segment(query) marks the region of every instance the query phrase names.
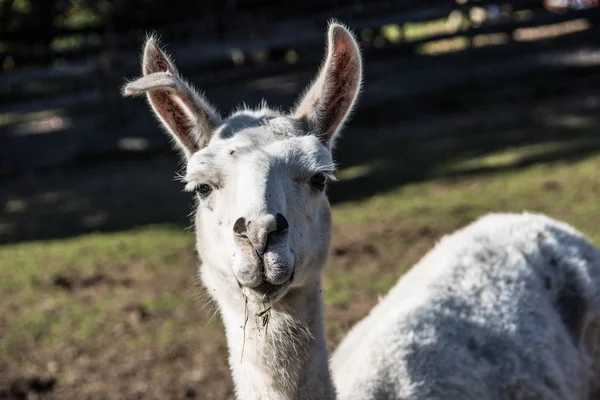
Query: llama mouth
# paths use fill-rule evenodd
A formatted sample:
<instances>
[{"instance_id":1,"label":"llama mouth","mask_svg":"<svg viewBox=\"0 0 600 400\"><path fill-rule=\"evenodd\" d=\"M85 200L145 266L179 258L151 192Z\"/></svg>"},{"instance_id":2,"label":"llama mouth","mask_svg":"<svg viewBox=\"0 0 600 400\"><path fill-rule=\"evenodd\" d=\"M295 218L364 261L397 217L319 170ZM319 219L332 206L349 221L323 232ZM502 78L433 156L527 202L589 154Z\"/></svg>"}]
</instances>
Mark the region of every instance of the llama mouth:
<instances>
[{"instance_id":1,"label":"llama mouth","mask_svg":"<svg viewBox=\"0 0 600 400\"><path fill-rule=\"evenodd\" d=\"M257 286L252 288L240 285L243 293L248 297L262 303L274 302L281 299L287 292L294 278L294 270L289 279L285 282L281 284L274 284L264 281Z\"/></svg>"}]
</instances>

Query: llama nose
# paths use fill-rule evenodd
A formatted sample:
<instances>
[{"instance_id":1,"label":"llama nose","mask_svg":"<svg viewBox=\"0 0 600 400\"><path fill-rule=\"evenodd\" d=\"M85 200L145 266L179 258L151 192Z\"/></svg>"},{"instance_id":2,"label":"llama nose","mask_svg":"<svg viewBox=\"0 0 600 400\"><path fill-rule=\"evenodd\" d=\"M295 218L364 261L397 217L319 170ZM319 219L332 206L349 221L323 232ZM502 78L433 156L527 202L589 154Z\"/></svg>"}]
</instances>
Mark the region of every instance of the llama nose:
<instances>
[{"instance_id":1,"label":"llama nose","mask_svg":"<svg viewBox=\"0 0 600 400\"><path fill-rule=\"evenodd\" d=\"M289 229L289 225L287 220L281 213L277 213L275 216L275 229L272 231L279 233L283 232Z\"/></svg>"},{"instance_id":2,"label":"llama nose","mask_svg":"<svg viewBox=\"0 0 600 400\"><path fill-rule=\"evenodd\" d=\"M262 256L270 240L274 239L279 235L285 232L289 229L289 224L286 218L279 212L274 215L271 214L254 219L248 219L241 217L236 220L233 226L233 230L236 237L243 240L248 240L257 253Z\"/></svg>"},{"instance_id":3,"label":"llama nose","mask_svg":"<svg viewBox=\"0 0 600 400\"><path fill-rule=\"evenodd\" d=\"M241 236L245 235L247 227L246 225L246 221L244 217L239 217L234 224L233 229L234 233L239 236Z\"/></svg>"}]
</instances>

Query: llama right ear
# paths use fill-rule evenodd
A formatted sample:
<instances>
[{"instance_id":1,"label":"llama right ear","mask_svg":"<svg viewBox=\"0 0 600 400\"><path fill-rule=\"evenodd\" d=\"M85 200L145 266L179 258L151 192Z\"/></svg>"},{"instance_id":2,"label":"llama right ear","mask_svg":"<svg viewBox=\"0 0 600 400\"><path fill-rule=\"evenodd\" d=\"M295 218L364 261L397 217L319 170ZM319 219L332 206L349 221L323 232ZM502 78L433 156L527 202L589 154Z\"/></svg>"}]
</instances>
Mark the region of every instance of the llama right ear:
<instances>
[{"instance_id":1,"label":"llama right ear","mask_svg":"<svg viewBox=\"0 0 600 400\"><path fill-rule=\"evenodd\" d=\"M123 90L123 96L134 96L146 94L148 101L157 117L174 139L187 158L207 145L215 127L221 123L220 117L211 105L184 80L180 77L178 71L170 60L158 46L154 38L150 37L145 44L142 67L143 77L127 84Z\"/></svg>"},{"instance_id":2,"label":"llama right ear","mask_svg":"<svg viewBox=\"0 0 600 400\"><path fill-rule=\"evenodd\" d=\"M360 52L357 44L352 34L343 26L334 22L329 25L327 39L327 53L326 58L317 77L301 100L293 113L294 118L308 122L309 129L315 132L323 144L329 148L333 147L333 142L352 109L360 90L362 78L362 65Z\"/></svg>"}]
</instances>

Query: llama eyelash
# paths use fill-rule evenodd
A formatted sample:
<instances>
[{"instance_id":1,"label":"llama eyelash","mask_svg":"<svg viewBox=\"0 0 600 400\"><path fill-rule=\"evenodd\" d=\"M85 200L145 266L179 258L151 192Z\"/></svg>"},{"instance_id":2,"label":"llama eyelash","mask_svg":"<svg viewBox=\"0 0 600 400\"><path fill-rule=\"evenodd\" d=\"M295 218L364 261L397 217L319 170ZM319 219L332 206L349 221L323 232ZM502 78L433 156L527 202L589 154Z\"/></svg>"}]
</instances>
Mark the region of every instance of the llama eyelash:
<instances>
[{"instance_id":1,"label":"llama eyelash","mask_svg":"<svg viewBox=\"0 0 600 400\"><path fill-rule=\"evenodd\" d=\"M218 182L210 181L196 181L192 182L189 182L185 185L184 190L186 192L194 192L199 189L200 186L204 185L208 185L212 188L216 190L221 189L222 185Z\"/></svg>"},{"instance_id":2,"label":"llama eyelash","mask_svg":"<svg viewBox=\"0 0 600 400\"><path fill-rule=\"evenodd\" d=\"M191 182L188 181L185 186L184 189L185 192L189 192L191 193L195 191L196 189L200 184L201 183Z\"/></svg>"},{"instance_id":3,"label":"llama eyelash","mask_svg":"<svg viewBox=\"0 0 600 400\"><path fill-rule=\"evenodd\" d=\"M301 183L308 183L314 176L318 174L322 174L326 178L326 182L333 182L338 181L337 177L331 171L327 172L323 171L318 171L318 170L307 174L303 174L299 176L295 179L296 182Z\"/></svg>"},{"instance_id":4,"label":"llama eyelash","mask_svg":"<svg viewBox=\"0 0 600 400\"><path fill-rule=\"evenodd\" d=\"M327 181L338 181L337 177L335 175L336 168L335 164L331 163L332 164L324 165L315 169L312 173L312 175L320 173L324 174L324 175L327 179Z\"/></svg>"},{"instance_id":5,"label":"llama eyelash","mask_svg":"<svg viewBox=\"0 0 600 400\"><path fill-rule=\"evenodd\" d=\"M334 175L333 171L331 172L322 172L325 176L327 179L327 181L331 181L334 182L338 181L338 178Z\"/></svg>"}]
</instances>

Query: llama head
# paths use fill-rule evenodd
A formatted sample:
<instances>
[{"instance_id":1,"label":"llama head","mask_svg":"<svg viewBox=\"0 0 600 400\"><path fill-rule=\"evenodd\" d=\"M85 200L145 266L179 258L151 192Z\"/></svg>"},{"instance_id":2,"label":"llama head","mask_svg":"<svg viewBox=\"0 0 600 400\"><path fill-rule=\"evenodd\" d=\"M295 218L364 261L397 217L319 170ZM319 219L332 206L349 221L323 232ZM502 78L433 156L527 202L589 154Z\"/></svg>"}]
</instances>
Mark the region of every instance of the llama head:
<instances>
[{"instance_id":1,"label":"llama head","mask_svg":"<svg viewBox=\"0 0 600 400\"><path fill-rule=\"evenodd\" d=\"M197 249L203 263L202 272L204 283L216 292L225 286L230 297L232 290L255 302L275 302L291 290L302 287L317 279L326 260L330 241L330 209L324 190L334 170L331 150L336 137L353 106L361 85L361 59L358 47L352 35L343 26L333 23L329 27L326 59L316 79L291 112L283 113L263 107L257 110L240 110L223 120L206 100L181 78L173 63L160 49L151 37L145 45L142 77L126 85L124 95L146 95L152 109L186 159L185 188L197 196L196 223Z\"/></svg>"}]
</instances>

